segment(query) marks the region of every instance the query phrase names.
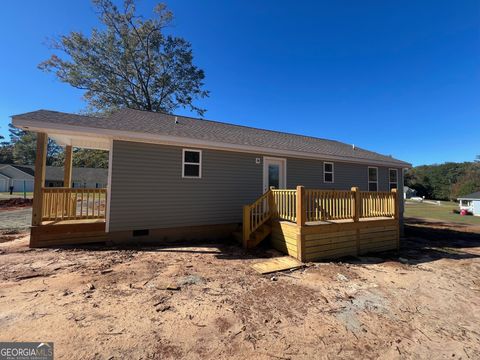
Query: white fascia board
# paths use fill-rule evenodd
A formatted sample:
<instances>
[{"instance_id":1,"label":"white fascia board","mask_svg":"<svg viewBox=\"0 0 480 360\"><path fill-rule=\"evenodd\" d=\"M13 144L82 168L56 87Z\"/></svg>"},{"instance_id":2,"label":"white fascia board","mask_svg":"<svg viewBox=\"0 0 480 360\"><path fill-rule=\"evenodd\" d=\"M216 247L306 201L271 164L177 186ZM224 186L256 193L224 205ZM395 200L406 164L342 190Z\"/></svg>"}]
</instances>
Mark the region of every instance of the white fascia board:
<instances>
[{"instance_id":1,"label":"white fascia board","mask_svg":"<svg viewBox=\"0 0 480 360\"><path fill-rule=\"evenodd\" d=\"M42 122L38 122L30 120L13 119L12 123L17 127L30 131L50 133L61 135L75 135L85 137L147 143L177 146L190 146L208 149L269 155L331 161L395 167L400 168L410 168L411 164L404 165L393 162L363 159L321 154L314 154L296 151L282 150L255 146L225 143L181 137L166 135L152 134L128 131L87 127Z\"/></svg>"}]
</instances>

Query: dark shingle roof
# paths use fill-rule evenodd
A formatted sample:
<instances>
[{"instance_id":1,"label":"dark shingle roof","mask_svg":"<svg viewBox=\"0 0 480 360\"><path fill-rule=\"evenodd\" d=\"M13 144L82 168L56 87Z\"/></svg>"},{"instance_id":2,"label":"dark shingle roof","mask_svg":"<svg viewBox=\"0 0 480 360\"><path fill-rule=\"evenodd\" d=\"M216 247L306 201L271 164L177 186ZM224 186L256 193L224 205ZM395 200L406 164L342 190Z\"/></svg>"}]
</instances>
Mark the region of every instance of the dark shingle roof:
<instances>
[{"instance_id":1,"label":"dark shingle roof","mask_svg":"<svg viewBox=\"0 0 480 360\"><path fill-rule=\"evenodd\" d=\"M51 123L105 129L170 136L223 143L227 144L253 146L284 151L291 151L317 155L338 156L352 161L359 160L386 162L400 166L410 166L410 164L381 154L336 141L306 136L236 125L220 122L152 112L128 109L122 109L107 117L94 117L42 110L14 116L13 119L20 119L40 121Z\"/></svg>"},{"instance_id":2,"label":"dark shingle roof","mask_svg":"<svg viewBox=\"0 0 480 360\"><path fill-rule=\"evenodd\" d=\"M459 195L458 199L480 199L480 191L476 192L466 195L460 196Z\"/></svg>"}]
</instances>

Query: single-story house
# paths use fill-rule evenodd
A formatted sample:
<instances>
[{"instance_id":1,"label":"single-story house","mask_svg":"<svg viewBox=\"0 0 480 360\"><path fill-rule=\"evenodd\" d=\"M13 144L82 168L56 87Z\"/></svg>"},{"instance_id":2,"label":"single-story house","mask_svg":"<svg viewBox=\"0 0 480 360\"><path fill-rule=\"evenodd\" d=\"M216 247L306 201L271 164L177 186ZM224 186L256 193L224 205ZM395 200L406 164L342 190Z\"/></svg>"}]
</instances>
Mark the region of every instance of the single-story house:
<instances>
[{"instance_id":1,"label":"single-story house","mask_svg":"<svg viewBox=\"0 0 480 360\"><path fill-rule=\"evenodd\" d=\"M0 192L5 192L10 191L10 186L13 186L13 192L33 192L34 186L35 167L28 165L4 164L0 164ZM72 181L71 187L76 188L80 187L87 188L101 188L106 187L108 174L107 169L85 168L73 168ZM64 187L64 171L62 167L45 166L45 187Z\"/></svg>"},{"instance_id":2,"label":"single-story house","mask_svg":"<svg viewBox=\"0 0 480 360\"><path fill-rule=\"evenodd\" d=\"M460 210L466 210L470 213L476 216L480 216L480 191L478 192L477 192L462 196L458 198Z\"/></svg>"},{"instance_id":3,"label":"single-story house","mask_svg":"<svg viewBox=\"0 0 480 360\"><path fill-rule=\"evenodd\" d=\"M346 143L303 135L299 135L182 116L128 109L123 109L103 118L43 110L12 116L13 125L24 130L36 132L38 136L36 168L44 167L46 142L48 136L67 149L65 169L70 167L69 148L79 147L109 151L108 185L105 190L105 208L97 209L93 204L94 217L103 220L102 234L109 239L117 239L195 237L221 235L234 231L243 226L244 245L253 244L252 237L262 231L256 239L279 233L270 219L281 219L299 226L291 231L301 231L306 223L317 225L339 220L359 222L348 231L361 233L360 228L373 229L365 221L376 216L383 218L376 231L390 231L396 247L403 211L403 195L396 195L396 188L403 189L403 169L411 167L409 163ZM41 231L42 226L53 226L51 221L65 219L92 220L92 216L61 206L52 214L50 201L58 202L58 192L37 185L36 190L46 196L34 196L32 246L59 243ZM72 195L80 203L78 192L73 190L62 203L69 203ZM358 252L359 246L349 245L349 249ZM281 240L285 250L290 245ZM324 231L313 227L309 231ZM44 183L40 173L39 185ZM303 247L300 242L293 246Z\"/></svg>"}]
</instances>

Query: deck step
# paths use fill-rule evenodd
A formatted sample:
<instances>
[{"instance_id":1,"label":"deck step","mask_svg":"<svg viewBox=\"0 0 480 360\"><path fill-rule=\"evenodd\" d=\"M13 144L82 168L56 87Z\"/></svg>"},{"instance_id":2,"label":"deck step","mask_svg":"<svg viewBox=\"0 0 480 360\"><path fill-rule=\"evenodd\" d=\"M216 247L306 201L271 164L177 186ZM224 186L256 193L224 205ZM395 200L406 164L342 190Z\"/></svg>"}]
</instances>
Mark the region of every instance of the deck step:
<instances>
[{"instance_id":1,"label":"deck step","mask_svg":"<svg viewBox=\"0 0 480 360\"><path fill-rule=\"evenodd\" d=\"M263 224L252 234L251 235L249 240L248 241L247 248L253 248L257 246L261 242L270 234L272 230L271 226L267 225L268 224Z\"/></svg>"}]
</instances>

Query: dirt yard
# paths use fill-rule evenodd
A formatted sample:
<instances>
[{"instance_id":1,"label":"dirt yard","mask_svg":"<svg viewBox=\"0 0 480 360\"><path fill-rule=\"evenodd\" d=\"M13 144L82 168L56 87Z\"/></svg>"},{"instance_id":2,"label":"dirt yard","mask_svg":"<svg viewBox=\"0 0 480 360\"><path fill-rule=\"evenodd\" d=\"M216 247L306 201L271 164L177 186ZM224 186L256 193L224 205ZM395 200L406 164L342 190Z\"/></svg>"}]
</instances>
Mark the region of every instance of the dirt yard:
<instances>
[{"instance_id":1,"label":"dirt yard","mask_svg":"<svg viewBox=\"0 0 480 360\"><path fill-rule=\"evenodd\" d=\"M309 264L301 270L261 276L250 268L251 264L278 254L267 248L248 254L234 243L170 247L117 249L92 246L74 249L28 249L26 238L0 243L0 340L5 341L54 341L56 359L231 359L310 359L314 358L337 359L381 358L386 359L480 359L480 231L470 228L466 231L452 224L417 222L406 227L408 238L402 241L402 250L369 257L346 259L342 262Z\"/></svg>"}]
</instances>

